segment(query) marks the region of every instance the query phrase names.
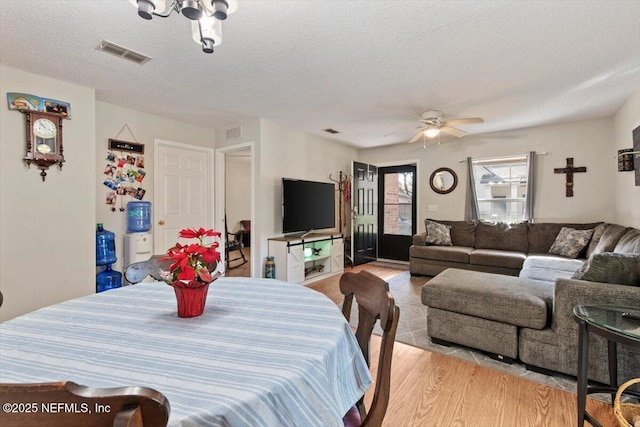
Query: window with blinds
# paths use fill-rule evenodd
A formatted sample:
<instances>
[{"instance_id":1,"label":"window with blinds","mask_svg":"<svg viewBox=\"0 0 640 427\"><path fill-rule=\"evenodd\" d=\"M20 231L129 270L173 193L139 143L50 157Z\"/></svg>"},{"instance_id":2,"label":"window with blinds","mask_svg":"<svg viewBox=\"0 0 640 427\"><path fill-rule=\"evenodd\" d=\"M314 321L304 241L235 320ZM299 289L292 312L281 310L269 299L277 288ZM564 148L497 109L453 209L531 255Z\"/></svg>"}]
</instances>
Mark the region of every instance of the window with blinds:
<instances>
[{"instance_id":1,"label":"window with blinds","mask_svg":"<svg viewBox=\"0 0 640 427\"><path fill-rule=\"evenodd\" d=\"M477 159L472 162L478 217L479 219L490 222L502 222L513 223L522 221L527 197L528 155L488 159Z\"/></svg>"}]
</instances>

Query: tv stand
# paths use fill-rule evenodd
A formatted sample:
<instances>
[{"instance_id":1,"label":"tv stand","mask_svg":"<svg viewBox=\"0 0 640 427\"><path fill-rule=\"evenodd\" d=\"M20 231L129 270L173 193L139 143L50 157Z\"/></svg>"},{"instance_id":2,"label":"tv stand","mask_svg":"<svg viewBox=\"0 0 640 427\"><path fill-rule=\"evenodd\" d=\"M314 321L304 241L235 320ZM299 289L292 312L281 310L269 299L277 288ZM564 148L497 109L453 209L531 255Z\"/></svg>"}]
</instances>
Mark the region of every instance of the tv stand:
<instances>
[{"instance_id":1,"label":"tv stand","mask_svg":"<svg viewBox=\"0 0 640 427\"><path fill-rule=\"evenodd\" d=\"M309 236L312 235L314 230L313 229L309 230L309 231L305 233L300 236L303 240Z\"/></svg>"},{"instance_id":2,"label":"tv stand","mask_svg":"<svg viewBox=\"0 0 640 427\"><path fill-rule=\"evenodd\" d=\"M340 274L344 271L344 243L342 234L313 233L311 231L300 236L285 236L268 239L269 255L273 256L276 267L276 279L303 285L335 275Z\"/></svg>"}]
</instances>

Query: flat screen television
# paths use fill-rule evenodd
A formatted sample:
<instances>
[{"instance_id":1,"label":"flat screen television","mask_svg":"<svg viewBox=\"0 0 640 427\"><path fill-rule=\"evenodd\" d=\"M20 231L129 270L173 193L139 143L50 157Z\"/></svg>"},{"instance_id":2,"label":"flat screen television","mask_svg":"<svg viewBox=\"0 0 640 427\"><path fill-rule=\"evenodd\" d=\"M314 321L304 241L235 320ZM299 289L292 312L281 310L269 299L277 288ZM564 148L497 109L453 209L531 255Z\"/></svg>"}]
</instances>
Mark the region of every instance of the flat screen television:
<instances>
[{"instance_id":1,"label":"flat screen television","mask_svg":"<svg viewBox=\"0 0 640 427\"><path fill-rule=\"evenodd\" d=\"M283 233L307 232L335 227L335 185L331 183L282 178L283 227Z\"/></svg>"}]
</instances>

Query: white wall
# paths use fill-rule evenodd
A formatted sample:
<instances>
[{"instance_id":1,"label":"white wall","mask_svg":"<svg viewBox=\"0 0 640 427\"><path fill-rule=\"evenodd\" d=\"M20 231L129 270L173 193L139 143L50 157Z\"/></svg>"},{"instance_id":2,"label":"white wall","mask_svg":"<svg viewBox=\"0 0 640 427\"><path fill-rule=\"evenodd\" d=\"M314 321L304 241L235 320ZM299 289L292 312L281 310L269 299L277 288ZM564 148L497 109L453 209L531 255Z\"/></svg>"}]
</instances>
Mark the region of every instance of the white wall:
<instances>
[{"instance_id":1,"label":"white wall","mask_svg":"<svg viewBox=\"0 0 640 427\"><path fill-rule=\"evenodd\" d=\"M260 212L257 199L260 183L261 166L259 161L261 154L261 119L255 118L239 125L241 128L241 136L230 140L226 140L226 129L220 129L216 130L217 167L220 166L219 160L220 152L227 149L229 153L233 151L247 149L252 151L253 173L253 182L254 194L252 204L249 208L253 210L253 215L251 227L251 238L254 242L250 256L251 260L251 272L252 276L261 276L261 254L259 250L254 250L260 240L261 232ZM224 231L224 212L220 204L224 203L222 197L216 193L216 230ZM219 180L224 178L220 170L216 170L216 189L221 189ZM227 198L230 196L225 194Z\"/></svg>"},{"instance_id":2,"label":"white wall","mask_svg":"<svg viewBox=\"0 0 640 427\"><path fill-rule=\"evenodd\" d=\"M282 235L281 190L281 181L283 177L329 182L329 173L336 177L340 171L349 172L351 168L351 162L357 159L357 151L350 147L326 139L283 127L265 119L261 119L260 148L261 152L259 160L260 168L259 188L256 193L256 212L260 212L256 219L260 224L260 232L256 241L256 246L260 253L260 263L268 254L268 238ZM252 223L252 234L254 228Z\"/></svg>"},{"instance_id":3,"label":"white wall","mask_svg":"<svg viewBox=\"0 0 640 427\"><path fill-rule=\"evenodd\" d=\"M226 172L226 177L225 181L226 187L225 191L226 199L226 212L229 232L234 232L241 229L240 220L250 220L251 216L251 158L247 156L233 155L227 155L225 168ZM250 150L243 150L244 153Z\"/></svg>"},{"instance_id":4,"label":"white wall","mask_svg":"<svg viewBox=\"0 0 640 427\"><path fill-rule=\"evenodd\" d=\"M117 198L117 212L111 212L110 207L105 204L105 196L111 190L103 184L106 177L104 170L107 163L105 159L108 149L108 142L109 138L141 143L145 145L145 168L146 176L140 186L146 190L143 200L151 202L153 212L154 192L153 182L154 178L154 139L159 139L212 148L215 146L215 131L185 123L102 102L96 102L96 154L95 158L96 176L93 186L97 196L95 204L96 223L103 223L106 230L116 233L116 250L118 259L112 268L123 273L124 246L124 236L127 231L127 218L126 205L128 201L135 200L130 197L123 197L124 212L119 212L121 196ZM125 124L129 127L133 135L126 129L117 137ZM152 213L152 225L156 225Z\"/></svg>"},{"instance_id":5,"label":"white wall","mask_svg":"<svg viewBox=\"0 0 640 427\"><path fill-rule=\"evenodd\" d=\"M616 221L621 224L640 228L640 186L635 186L635 179L634 172L617 172L613 183L615 190L615 205L617 218ZM611 151L612 155L617 155L617 150L624 149L633 148L633 141L632 132L636 127L640 126L640 85L630 96L618 111L614 117L614 135L615 145ZM634 159L635 161L635 169L640 168L640 156L636 155Z\"/></svg>"},{"instance_id":6,"label":"white wall","mask_svg":"<svg viewBox=\"0 0 640 427\"><path fill-rule=\"evenodd\" d=\"M534 217L537 222L555 222L570 221L581 222L600 221L615 222L613 181L618 166L613 158L613 119L606 118L563 124L537 127L468 137L423 148L421 143L403 144L359 151L360 160L371 164L395 162L404 163L418 162L418 207L419 231L425 218L460 220L464 218L464 212L467 177L466 163L458 161L467 157L480 158L524 154L531 150L549 153L537 156L535 204ZM459 181L456 190L446 195L440 195L431 190L428 180L432 172L439 167L449 167L457 173ZM587 166L587 172L574 174L574 197L565 197L565 174L554 174L553 169L565 166L567 157L574 157L574 166ZM438 212L428 212L427 205L438 205Z\"/></svg>"},{"instance_id":7,"label":"white wall","mask_svg":"<svg viewBox=\"0 0 640 427\"><path fill-rule=\"evenodd\" d=\"M340 170L350 172L352 160L357 160L357 150L336 142L284 127L265 119L255 119L242 124L242 137L227 141L224 129L216 131L216 148L253 143L254 167L254 208L255 216L251 225L253 242L251 258L257 267L253 274L261 275L264 259L268 254L268 238L282 235L281 199L281 179L285 177L330 182L329 175L337 176ZM218 227L223 225L219 222Z\"/></svg>"},{"instance_id":8,"label":"white wall","mask_svg":"<svg viewBox=\"0 0 640 427\"><path fill-rule=\"evenodd\" d=\"M71 120L63 120L63 142L66 163L61 171L55 166L49 168L45 183L40 179L38 167L27 168L22 160L25 154L25 133L24 114L0 107L0 289L4 296L4 303L0 311L0 320L6 320L44 306L95 292L95 186L92 178L96 175L95 150L95 91L91 89L0 65L0 92L4 97L7 92L22 92L62 100L71 104Z\"/></svg>"}]
</instances>

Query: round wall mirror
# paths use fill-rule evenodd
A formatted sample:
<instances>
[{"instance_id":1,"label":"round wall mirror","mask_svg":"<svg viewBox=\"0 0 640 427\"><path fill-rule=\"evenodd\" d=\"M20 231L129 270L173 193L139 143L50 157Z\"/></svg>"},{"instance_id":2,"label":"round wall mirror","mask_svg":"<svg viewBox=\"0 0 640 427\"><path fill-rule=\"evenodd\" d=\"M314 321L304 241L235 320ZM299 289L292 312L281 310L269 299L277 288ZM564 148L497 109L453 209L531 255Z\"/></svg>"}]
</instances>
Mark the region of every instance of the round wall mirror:
<instances>
[{"instance_id":1,"label":"round wall mirror","mask_svg":"<svg viewBox=\"0 0 640 427\"><path fill-rule=\"evenodd\" d=\"M451 192L456 188L458 179L456 173L452 169L443 167L437 169L431 174L430 181L430 185L433 191L439 194L447 194Z\"/></svg>"}]
</instances>

